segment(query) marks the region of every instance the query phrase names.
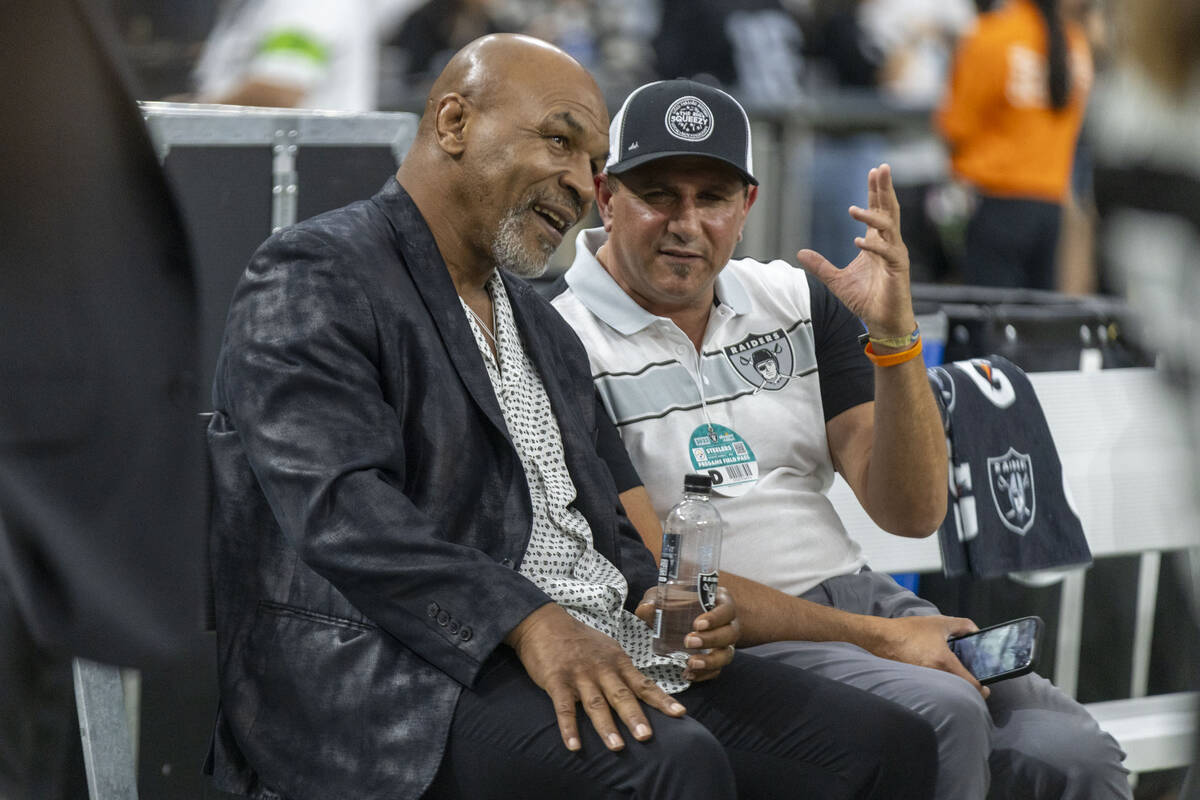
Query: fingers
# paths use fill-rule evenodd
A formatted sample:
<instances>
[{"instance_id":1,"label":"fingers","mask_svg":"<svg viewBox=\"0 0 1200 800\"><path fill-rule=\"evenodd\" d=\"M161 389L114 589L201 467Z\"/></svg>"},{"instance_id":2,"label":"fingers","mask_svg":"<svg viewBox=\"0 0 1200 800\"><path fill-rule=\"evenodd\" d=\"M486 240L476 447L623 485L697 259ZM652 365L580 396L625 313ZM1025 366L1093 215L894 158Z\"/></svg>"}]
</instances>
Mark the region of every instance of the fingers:
<instances>
[{"instance_id":1,"label":"fingers","mask_svg":"<svg viewBox=\"0 0 1200 800\"><path fill-rule=\"evenodd\" d=\"M622 749L625 745L618 731L611 713L611 708L617 708L619 712L629 713L627 702L633 696L626 686L622 693L619 686L609 685L603 689L588 681L580 685L580 703L597 733L607 748L614 751ZM640 722L625 721L636 735L642 732L643 738L650 737L649 725L638 708L638 714L641 718Z\"/></svg>"},{"instance_id":2,"label":"fingers","mask_svg":"<svg viewBox=\"0 0 1200 800\"><path fill-rule=\"evenodd\" d=\"M807 249L802 249L796 253L797 260L804 269L826 284L837 275L838 269L823 256L815 251Z\"/></svg>"},{"instance_id":3,"label":"fingers","mask_svg":"<svg viewBox=\"0 0 1200 800\"><path fill-rule=\"evenodd\" d=\"M871 170L868 177L868 190L869 208L877 209L889 215L899 215L899 204L892 179L891 169L889 165L885 163Z\"/></svg>"},{"instance_id":4,"label":"fingers","mask_svg":"<svg viewBox=\"0 0 1200 800\"><path fill-rule=\"evenodd\" d=\"M693 655L688 660L684 677L694 682L700 682L713 679L718 676L723 669L731 663L735 655L735 647L731 645L726 647L714 649L703 655Z\"/></svg>"},{"instance_id":5,"label":"fingers","mask_svg":"<svg viewBox=\"0 0 1200 800\"><path fill-rule=\"evenodd\" d=\"M648 625L653 625L654 614L655 610L655 604L652 598L642 600L634 610L634 614L640 619Z\"/></svg>"},{"instance_id":6,"label":"fingers","mask_svg":"<svg viewBox=\"0 0 1200 800\"><path fill-rule=\"evenodd\" d=\"M856 206L849 206L849 213L852 218L877 230L885 236L896 230L896 221L888 214L880 210L863 209Z\"/></svg>"},{"instance_id":7,"label":"fingers","mask_svg":"<svg viewBox=\"0 0 1200 800\"><path fill-rule=\"evenodd\" d=\"M947 636L960 636L978 631L978 626L971 620L967 618L953 617L945 617Z\"/></svg>"},{"instance_id":8,"label":"fingers","mask_svg":"<svg viewBox=\"0 0 1200 800\"><path fill-rule=\"evenodd\" d=\"M567 749L571 751L577 751L582 747L578 732L576 713L576 694L564 685L557 685L546 689L548 695L550 696L562 740Z\"/></svg>"},{"instance_id":9,"label":"fingers","mask_svg":"<svg viewBox=\"0 0 1200 800\"><path fill-rule=\"evenodd\" d=\"M690 680L699 681L711 679L733 660L734 646L740 637L740 624L737 618L736 606L729 592L723 587L718 587L716 605L712 610L698 616L695 621L695 629L685 640L685 646L695 649L701 649L709 651L689 656L685 677Z\"/></svg>"},{"instance_id":10,"label":"fingers","mask_svg":"<svg viewBox=\"0 0 1200 800\"><path fill-rule=\"evenodd\" d=\"M984 686L967 670L953 653L948 650L948 657L939 665L943 670L959 676L970 683L981 695L985 700L990 694L990 689Z\"/></svg>"}]
</instances>

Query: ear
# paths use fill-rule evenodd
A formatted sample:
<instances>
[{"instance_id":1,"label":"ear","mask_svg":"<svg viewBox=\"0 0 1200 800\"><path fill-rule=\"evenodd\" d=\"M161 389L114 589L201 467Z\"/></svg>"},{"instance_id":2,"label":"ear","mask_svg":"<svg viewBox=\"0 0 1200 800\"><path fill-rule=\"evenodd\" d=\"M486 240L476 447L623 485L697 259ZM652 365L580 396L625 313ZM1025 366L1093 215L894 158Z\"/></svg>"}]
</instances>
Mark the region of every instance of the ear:
<instances>
[{"instance_id":1,"label":"ear","mask_svg":"<svg viewBox=\"0 0 1200 800\"><path fill-rule=\"evenodd\" d=\"M465 148L463 136L466 128L469 112L466 100L458 93L449 93L438 100L435 116L435 137L441 149L450 155L459 156Z\"/></svg>"},{"instance_id":2,"label":"ear","mask_svg":"<svg viewBox=\"0 0 1200 800\"><path fill-rule=\"evenodd\" d=\"M596 206L606 232L611 233L612 223L612 214L611 203L613 192L604 173L598 173L593 178L595 190Z\"/></svg>"},{"instance_id":3,"label":"ear","mask_svg":"<svg viewBox=\"0 0 1200 800\"><path fill-rule=\"evenodd\" d=\"M751 208L756 201L759 187L754 185L747 186L745 205L743 211L744 216L748 214ZM744 228L744 218L743 220L743 229L739 230L738 237L739 242L743 240Z\"/></svg>"}]
</instances>

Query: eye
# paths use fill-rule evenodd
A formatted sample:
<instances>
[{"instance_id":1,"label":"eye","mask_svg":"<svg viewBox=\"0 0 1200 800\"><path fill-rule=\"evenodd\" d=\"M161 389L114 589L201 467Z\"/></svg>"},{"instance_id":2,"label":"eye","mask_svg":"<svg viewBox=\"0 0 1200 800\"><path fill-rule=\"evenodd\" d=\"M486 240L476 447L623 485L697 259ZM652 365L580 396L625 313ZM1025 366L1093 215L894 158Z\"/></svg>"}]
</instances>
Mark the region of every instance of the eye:
<instances>
[{"instance_id":1,"label":"eye","mask_svg":"<svg viewBox=\"0 0 1200 800\"><path fill-rule=\"evenodd\" d=\"M549 134L546 138L557 147L562 148L566 148L569 143L569 138L563 135Z\"/></svg>"}]
</instances>

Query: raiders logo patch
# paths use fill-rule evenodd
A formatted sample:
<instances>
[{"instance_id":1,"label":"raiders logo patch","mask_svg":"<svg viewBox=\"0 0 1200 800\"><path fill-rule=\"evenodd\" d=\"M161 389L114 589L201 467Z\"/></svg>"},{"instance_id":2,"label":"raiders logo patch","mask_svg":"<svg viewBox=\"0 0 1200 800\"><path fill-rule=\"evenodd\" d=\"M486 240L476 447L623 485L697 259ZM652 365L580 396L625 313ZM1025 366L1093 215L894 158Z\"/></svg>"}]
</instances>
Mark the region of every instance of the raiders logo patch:
<instances>
[{"instance_id":1,"label":"raiders logo patch","mask_svg":"<svg viewBox=\"0 0 1200 800\"><path fill-rule=\"evenodd\" d=\"M794 354L791 342L782 328L763 334L753 333L735 344L722 349L739 376L757 389L777 391L784 387L794 372Z\"/></svg>"},{"instance_id":2,"label":"raiders logo patch","mask_svg":"<svg viewBox=\"0 0 1200 800\"><path fill-rule=\"evenodd\" d=\"M1032 461L1029 455L1017 452L1011 446L1004 455L987 459L989 482L995 507L1003 524L1015 533L1022 535L1028 532L1034 519L1036 499Z\"/></svg>"},{"instance_id":3,"label":"raiders logo patch","mask_svg":"<svg viewBox=\"0 0 1200 800\"><path fill-rule=\"evenodd\" d=\"M716 606L718 582L718 574L716 571L700 573L698 577L698 585L699 601L701 606L705 612L713 610Z\"/></svg>"},{"instance_id":4,"label":"raiders logo patch","mask_svg":"<svg viewBox=\"0 0 1200 800\"><path fill-rule=\"evenodd\" d=\"M665 124L669 133L674 137L682 140L696 142L706 140L713 133L714 121L713 116L707 105L697 97L685 96L676 100L669 106L665 116Z\"/></svg>"}]
</instances>

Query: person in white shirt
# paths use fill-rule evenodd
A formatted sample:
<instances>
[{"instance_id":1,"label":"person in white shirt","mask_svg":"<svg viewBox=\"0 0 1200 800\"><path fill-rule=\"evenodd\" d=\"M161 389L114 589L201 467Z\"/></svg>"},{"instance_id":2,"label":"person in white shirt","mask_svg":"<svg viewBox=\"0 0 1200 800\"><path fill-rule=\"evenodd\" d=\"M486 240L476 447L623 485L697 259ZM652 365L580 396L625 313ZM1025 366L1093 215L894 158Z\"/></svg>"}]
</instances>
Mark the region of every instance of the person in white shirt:
<instances>
[{"instance_id":1,"label":"person in white shirt","mask_svg":"<svg viewBox=\"0 0 1200 800\"><path fill-rule=\"evenodd\" d=\"M380 35L417 5L417 0L343 0L333 3L322 0L236 0L224 6L196 68L197 100L204 102L273 107L293 107L360 112L376 109L380 67Z\"/></svg>"},{"instance_id":2,"label":"person in white shirt","mask_svg":"<svg viewBox=\"0 0 1200 800\"><path fill-rule=\"evenodd\" d=\"M727 524L721 552L721 581L738 598L742 648L866 689L918 712L933 724L939 740L938 798L983 798L990 788L1000 796L1028 798L1129 798L1121 751L1079 704L1034 674L982 688L949 651L946 638L976 629L970 620L948 617L882 573L872 572L826 496L836 470L846 479L872 520L893 534L922 538L937 528L945 514L947 461L942 425L921 358L921 341L912 310L907 252L899 232L899 209L887 164L869 171L867 207L849 211L867 230L854 241L861 254L842 270L811 249L797 253L803 272L782 261L730 260L758 191L752 165L749 120L730 95L700 83L679 80L651 83L632 92L611 124L609 161L595 186L603 228L580 232L574 263L552 291L554 305L585 342L596 386L629 454L609 453L610 466L627 512L656 556L661 542L660 521L677 499L679 474L703 470L714 477L715 502Z\"/></svg>"}]
</instances>

